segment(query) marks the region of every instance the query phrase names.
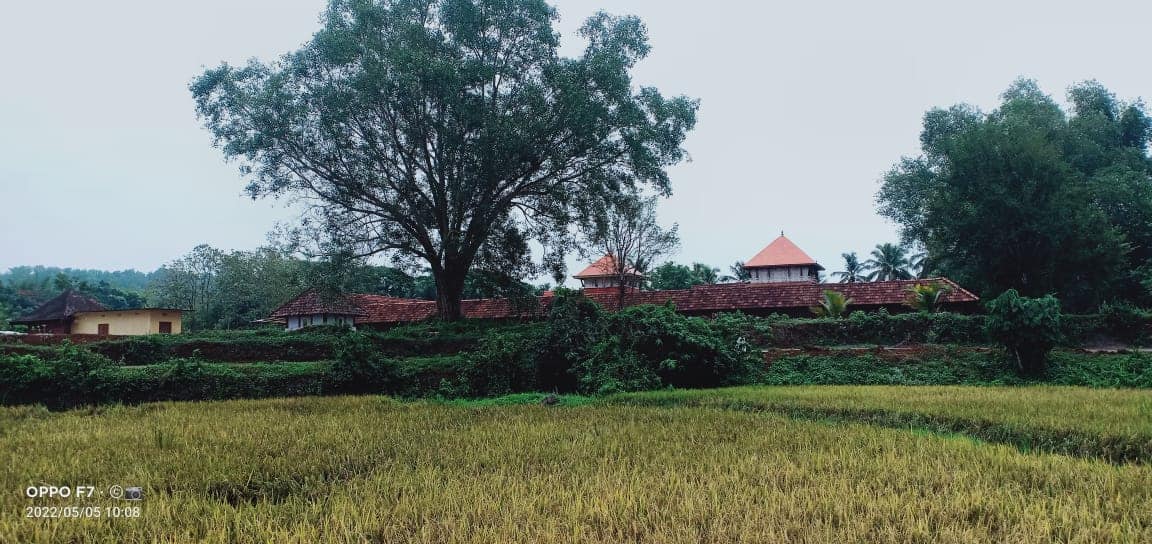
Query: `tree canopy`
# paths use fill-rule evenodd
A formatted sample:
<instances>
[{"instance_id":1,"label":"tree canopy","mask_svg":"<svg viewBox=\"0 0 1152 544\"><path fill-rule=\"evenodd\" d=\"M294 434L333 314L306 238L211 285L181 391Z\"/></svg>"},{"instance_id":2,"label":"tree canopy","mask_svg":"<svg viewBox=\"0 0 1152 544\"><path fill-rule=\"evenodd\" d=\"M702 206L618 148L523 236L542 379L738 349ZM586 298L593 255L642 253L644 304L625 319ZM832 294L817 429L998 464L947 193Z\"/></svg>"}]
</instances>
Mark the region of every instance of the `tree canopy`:
<instances>
[{"instance_id":1,"label":"tree canopy","mask_svg":"<svg viewBox=\"0 0 1152 544\"><path fill-rule=\"evenodd\" d=\"M687 289L697 285L712 285L729 276L719 277L719 269L703 263L696 262L689 266L669 261L662 264L651 271L648 275L648 287L653 290L672 290Z\"/></svg>"},{"instance_id":2,"label":"tree canopy","mask_svg":"<svg viewBox=\"0 0 1152 544\"><path fill-rule=\"evenodd\" d=\"M1077 84L1067 92L1072 111L1066 112L1033 81L1021 79L1004 92L1000 106L988 114L965 104L929 111L924 115L920 156L902 158L885 176L877 197L880 213L900 225L904 241L924 246L933 271L951 276L988 299L1011 288L1030 298L1056 293L1071 309L1087 310L1118 293L1138 293L1147 301L1148 289L1138 289L1142 280L1147 283L1152 247L1152 162L1147 153L1152 123L1140 101L1122 102L1095 80Z\"/></svg>"},{"instance_id":3,"label":"tree canopy","mask_svg":"<svg viewBox=\"0 0 1152 544\"><path fill-rule=\"evenodd\" d=\"M456 319L468 271L475 266L500 272L505 261L525 262L529 240L538 240L546 247L545 264L557 265L570 241L568 226L599 213L598 201L645 185L663 195L672 190L665 168L684 159L681 143L695 124L697 101L684 97L666 98L654 88L633 86L630 71L649 51L646 29L639 19L597 13L579 29L586 46L578 58L560 57L555 8L540 0L332 0L323 18L323 26L305 46L273 63L252 62L240 68L224 64L206 71L190 85L199 115L227 157L241 160L250 196L283 195L298 198L310 206L309 223L326 232L332 243L360 255L386 253L401 261L424 261L435 279L440 316Z\"/></svg>"}]
</instances>

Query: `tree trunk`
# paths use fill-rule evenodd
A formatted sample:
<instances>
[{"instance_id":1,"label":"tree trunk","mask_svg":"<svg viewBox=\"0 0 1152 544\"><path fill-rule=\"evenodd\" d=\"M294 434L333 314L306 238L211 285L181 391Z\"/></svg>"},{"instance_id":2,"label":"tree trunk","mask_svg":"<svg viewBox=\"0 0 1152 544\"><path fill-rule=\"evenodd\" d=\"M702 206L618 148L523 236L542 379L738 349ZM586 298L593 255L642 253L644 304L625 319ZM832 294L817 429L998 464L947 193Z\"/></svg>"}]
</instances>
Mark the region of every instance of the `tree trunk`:
<instances>
[{"instance_id":1,"label":"tree trunk","mask_svg":"<svg viewBox=\"0 0 1152 544\"><path fill-rule=\"evenodd\" d=\"M433 273L437 289L437 302L438 316L445 321L458 321L463 317L461 303L467 271L467 267L457 266L450 262L442 269L438 270L434 268Z\"/></svg>"}]
</instances>

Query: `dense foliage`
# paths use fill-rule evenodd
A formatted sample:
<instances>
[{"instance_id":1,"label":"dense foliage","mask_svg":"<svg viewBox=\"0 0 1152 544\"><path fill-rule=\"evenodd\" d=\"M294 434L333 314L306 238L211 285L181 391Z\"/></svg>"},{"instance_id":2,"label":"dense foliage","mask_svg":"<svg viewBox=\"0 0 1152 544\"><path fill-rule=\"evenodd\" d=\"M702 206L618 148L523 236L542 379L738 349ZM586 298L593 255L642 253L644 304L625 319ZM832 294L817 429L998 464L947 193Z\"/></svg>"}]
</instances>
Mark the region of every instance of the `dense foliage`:
<instances>
[{"instance_id":1,"label":"dense foliage","mask_svg":"<svg viewBox=\"0 0 1152 544\"><path fill-rule=\"evenodd\" d=\"M988 303L987 329L990 337L1001 344L1022 374L1041 375L1046 371L1049 351L1061 340L1061 313L1059 301L1050 295L1040 298L1021 297L1013 288Z\"/></svg>"},{"instance_id":2,"label":"dense foliage","mask_svg":"<svg viewBox=\"0 0 1152 544\"><path fill-rule=\"evenodd\" d=\"M269 64L253 61L242 67L223 65L207 70L190 85L198 114L227 156L241 160L251 196L293 195L312 204L308 216L327 245L359 255L385 253L403 261L426 263L436 283L441 318L458 320L467 273L474 268L499 273L530 267L528 240L541 240L552 250L563 248L571 225L605 210L602 201L648 186L665 195L671 190L666 168L683 160L682 142L695 123L697 102L685 97L666 98L654 87L635 88L631 69L650 52L645 28L639 19L596 13L579 28L586 47L578 57L562 57L553 25L559 13L542 0L384 0L373 2L332 0L323 16L321 29L300 49Z\"/></svg>"},{"instance_id":3,"label":"dense foliage","mask_svg":"<svg viewBox=\"0 0 1152 544\"><path fill-rule=\"evenodd\" d=\"M880 214L900 224L905 241L925 246L931 267L988 300L1013 287L1023 296L1037 297L1053 293L1072 311L1090 311L1104 300L1121 299L1147 303L1150 299L1148 275L1152 262L1152 160L1147 154L1152 122L1140 101L1124 103L1096 81L1077 84L1067 91L1072 110L1067 113L1031 80L1019 80L1005 92L1000 107L987 114L967 105L931 110L924 116L920 156L902 159L886 176L878 197Z\"/></svg>"}]
</instances>

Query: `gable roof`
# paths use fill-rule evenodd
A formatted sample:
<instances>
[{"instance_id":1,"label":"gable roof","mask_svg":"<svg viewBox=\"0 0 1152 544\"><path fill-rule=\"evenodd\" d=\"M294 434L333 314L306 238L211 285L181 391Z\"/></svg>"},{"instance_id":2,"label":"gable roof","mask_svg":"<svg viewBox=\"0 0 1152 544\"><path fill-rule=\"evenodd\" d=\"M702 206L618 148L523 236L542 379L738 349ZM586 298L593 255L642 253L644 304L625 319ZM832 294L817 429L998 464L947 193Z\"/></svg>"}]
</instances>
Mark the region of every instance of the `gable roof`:
<instances>
[{"instance_id":1,"label":"gable roof","mask_svg":"<svg viewBox=\"0 0 1152 544\"><path fill-rule=\"evenodd\" d=\"M744 268L815 265L819 269L823 271L823 267L782 234L749 260L744 263Z\"/></svg>"},{"instance_id":2,"label":"gable roof","mask_svg":"<svg viewBox=\"0 0 1152 544\"><path fill-rule=\"evenodd\" d=\"M572 277L578 279L585 279L607 277L614 277L617 275L616 270L616 261L613 255L605 255ZM643 277L643 274L641 274L631 267L625 267L625 274L630 276Z\"/></svg>"},{"instance_id":3,"label":"gable roof","mask_svg":"<svg viewBox=\"0 0 1152 544\"><path fill-rule=\"evenodd\" d=\"M97 301L76 291L70 289L47 301L33 311L17 320L11 320L15 324L68 319L76 313L90 311L106 311L105 307Z\"/></svg>"}]
</instances>

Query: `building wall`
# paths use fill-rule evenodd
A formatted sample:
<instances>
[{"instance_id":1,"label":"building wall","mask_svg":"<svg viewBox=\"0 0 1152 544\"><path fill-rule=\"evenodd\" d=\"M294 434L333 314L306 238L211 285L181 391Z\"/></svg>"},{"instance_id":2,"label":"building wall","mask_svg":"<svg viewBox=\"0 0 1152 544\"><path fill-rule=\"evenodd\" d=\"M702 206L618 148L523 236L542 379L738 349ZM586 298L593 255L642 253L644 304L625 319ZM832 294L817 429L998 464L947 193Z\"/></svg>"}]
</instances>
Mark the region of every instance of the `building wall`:
<instances>
[{"instance_id":1,"label":"building wall","mask_svg":"<svg viewBox=\"0 0 1152 544\"><path fill-rule=\"evenodd\" d=\"M160 322L171 322L171 334L180 334L182 330L181 318L183 314L178 310L139 309L99 312L89 312L79 313L74 316L71 334L99 334L99 324L108 324L108 335L137 335L160 334Z\"/></svg>"},{"instance_id":2,"label":"building wall","mask_svg":"<svg viewBox=\"0 0 1152 544\"><path fill-rule=\"evenodd\" d=\"M792 266L788 267L779 267L749 268L748 270L751 275L750 283L769 283L786 282L809 281L816 281L817 277L815 267L807 266Z\"/></svg>"},{"instance_id":3,"label":"building wall","mask_svg":"<svg viewBox=\"0 0 1152 544\"><path fill-rule=\"evenodd\" d=\"M584 288L597 288L618 287L619 283L617 278L613 277L602 277L598 278L591 278L581 279L583 289ZM633 287L639 287L641 281L639 278L629 277L627 283L628 286Z\"/></svg>"},{"instance_id":4,"label":"building wall","mask_svg":"<svg viewBox=\"0 0 1152 544\"><path fill-rule=\"evenodd\" d=\"M314 315L296 316L289 316L286 320L286 330L295 330L310 326L347 326L355 330L355 322L354 317L341 315L329 314L312 314Z\"/></svg>"}]
</instances>

